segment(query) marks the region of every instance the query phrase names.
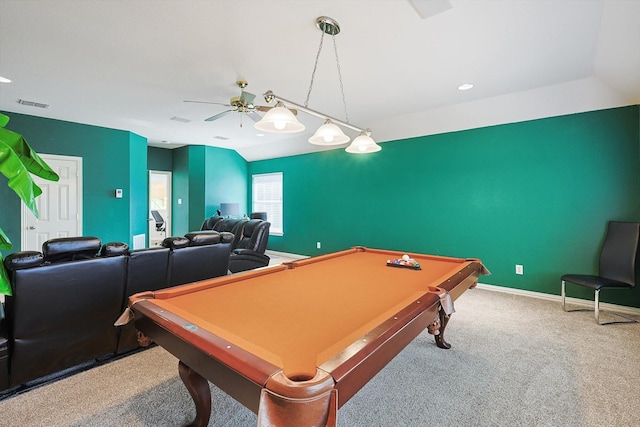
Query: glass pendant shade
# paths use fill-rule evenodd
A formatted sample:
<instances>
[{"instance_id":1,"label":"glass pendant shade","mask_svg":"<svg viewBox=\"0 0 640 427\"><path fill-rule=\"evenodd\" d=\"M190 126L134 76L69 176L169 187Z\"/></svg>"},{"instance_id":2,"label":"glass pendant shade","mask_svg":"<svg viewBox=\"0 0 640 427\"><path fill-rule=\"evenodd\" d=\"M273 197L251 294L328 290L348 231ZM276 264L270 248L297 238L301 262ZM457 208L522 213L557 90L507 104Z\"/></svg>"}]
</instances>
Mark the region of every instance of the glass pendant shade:
<instances>
[{"instance_id":1,"label":"glass pendant shade","mask_svg":"<svg viewBox=\"0 0 640 427\"><path fill-rule=\"evenodd\" d=\"M279 133L292 133L304 131L305 126L297 120L293 113L280 102L278 102L275 107L271 108L264 116L261 120L254 124L255 128L261 131Z\"/></svg>"},{"instance_id":2,"label":"glass pendant shade","mask_svg":"<svg viewBox=\"0 0 640 427\"><path fill-rule=\"evenodd\" d=\"M352 142L345 150L346 152L354 154L364 154L376 152L381 150L381 147L369 136L363 131L359 136L355 138Z\"/></svg>"},{"instance_id":3,"label":"glass pendant shade","mask_svg":"<svg viewBox=\"0 0 640 427\"><path fill-rule=\"evenodd\" d=\"M308 142L312 144L326 146L343 144L349 142L350 138L346 135L343 132L338 126L327 119L322 126L319 127L313 136L308 139Z\"/></svg>"}]
</instances>

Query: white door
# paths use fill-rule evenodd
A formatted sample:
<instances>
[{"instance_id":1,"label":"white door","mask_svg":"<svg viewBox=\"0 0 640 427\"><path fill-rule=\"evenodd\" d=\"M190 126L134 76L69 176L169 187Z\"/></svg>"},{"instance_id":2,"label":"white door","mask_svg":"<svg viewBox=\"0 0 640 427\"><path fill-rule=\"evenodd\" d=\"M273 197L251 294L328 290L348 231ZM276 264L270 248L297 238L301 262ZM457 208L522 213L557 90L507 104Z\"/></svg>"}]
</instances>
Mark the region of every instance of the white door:
<instances>
[{"instance_id":1,"label":"white door","mask_svg":"<svg viewBox=\"0 0 640 427\"><path fill-rule=\"evenodd\" d=\"M149 247L158 246L164 238L171 235L171 190L172 176L171 172L161 171L149 171Z\"/></svg>"},{"instance_id":2,"label":"white door","mask_svg":"<svg viewBox=\"0 0 640 427\"><path fill-rule=\"evenodd\" d=\"M53 238L78 236L82 236L82 158L78 157L40 154L43 159L61 178L57 182L45 180L39 177L31 175L35 182L42 190L42 194L35 199L39 214L39 218L35 217L31 211L22 203L21 217L22 233L22 250L30 250L41 251L43 242Z\"/></svg>"}]
</instances>

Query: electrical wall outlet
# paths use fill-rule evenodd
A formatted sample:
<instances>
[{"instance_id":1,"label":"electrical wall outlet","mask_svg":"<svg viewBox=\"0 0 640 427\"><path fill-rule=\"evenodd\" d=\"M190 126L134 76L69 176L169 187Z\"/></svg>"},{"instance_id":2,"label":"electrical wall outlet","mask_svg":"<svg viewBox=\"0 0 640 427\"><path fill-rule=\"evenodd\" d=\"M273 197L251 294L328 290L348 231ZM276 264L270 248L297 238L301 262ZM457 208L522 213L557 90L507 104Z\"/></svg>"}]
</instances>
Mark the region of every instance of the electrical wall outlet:
<instances>
[{"instance_id":1,"label":"electrical wall outlet","mask_svg":"<svg viewBox=\"0 0 640 427\"><path fill-rule=\"evenodd\" d=\"M321 242L318 241L316 245L317 249L321 249Z\"/></svg>"},{"instance_id":2,"label":"electrical wall outlet","mask_svg":"<svg viewBox=\"0 0 640 427\"><path fill-rule=\"evenodd\" d=\"M523 265L516 264L515 267L515 273L518 275L523 275Z\"/></svg>"}]
</instances>

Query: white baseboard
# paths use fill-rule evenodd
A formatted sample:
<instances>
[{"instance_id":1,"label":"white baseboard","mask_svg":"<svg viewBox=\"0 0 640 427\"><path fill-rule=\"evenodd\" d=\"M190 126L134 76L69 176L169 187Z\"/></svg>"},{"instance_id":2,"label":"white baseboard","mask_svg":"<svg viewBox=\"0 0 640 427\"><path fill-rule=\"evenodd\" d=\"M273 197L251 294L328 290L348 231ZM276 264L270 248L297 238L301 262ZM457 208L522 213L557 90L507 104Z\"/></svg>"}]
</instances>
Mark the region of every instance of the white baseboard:
<instances>
[{"instance_id":1,"label":"white baseboard","mask_svg":"<svg viewBox=\"0 0 640 427\"><path fill-rule=\"evenodd\" d=\"M556 302L560 305L562 300L560 295L554 295L531 291L486 284L478 283L477 288L481 289L512 294L548 300ZM640 308L630 307L600 302L600 310L616 312L627 315L640 316ZM567 297L565 301L569 304L582 306L593 309L594 300L589 300Z\"/></svg>"},{"instance_id":2,"label":"white baseboard","mask_svg":"<svg viewBox=\"0 0 640 427\"><path fill-rule=\"evenodd\" d=\"M271 256L284 258L296 260L308 258L308 256L281 252L271 250L267 250L265 251L266 255Z\"/></svg>"}]
</instances>

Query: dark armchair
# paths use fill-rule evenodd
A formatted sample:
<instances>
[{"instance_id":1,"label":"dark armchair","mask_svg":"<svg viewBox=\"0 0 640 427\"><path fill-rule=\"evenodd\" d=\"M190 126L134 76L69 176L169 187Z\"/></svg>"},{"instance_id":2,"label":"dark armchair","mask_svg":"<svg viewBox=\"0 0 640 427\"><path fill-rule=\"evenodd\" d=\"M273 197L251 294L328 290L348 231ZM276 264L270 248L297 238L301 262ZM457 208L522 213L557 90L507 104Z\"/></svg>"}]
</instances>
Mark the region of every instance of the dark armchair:
<instances>
[{"instance_id":1,"label":"dark armchair","mask_svg":"<svg viewBox=\"0 0 640 427\"><path fill-rule=\"evenodd\" d=\"M572 274L566 274L561 277L561 285L562 307L564 311L577 311L567 309L565 301L566 297L566 284L569 283L593 289L595 293L594 297L595 317L597 323L601 324L599 318L599 294L602 289L631 289L635 287L637 271L636 262L640 232L640 223L611 221L608 225L606 237L600 254L598 275ZM620 314L616 314L632 322L636 321Z\"/></svg>"},{"instance_id":2,"label":"dark armchair","mask_svg":"<svg viewBox=\"0 0 640 427\"><path fill-rule=\"evenodd\" d=\"M270 226L269 222L258 219L251 219L245 223L240 235L230 257L229 270L233 273L254 269L260 267L264 267L269 264L270 258L265 253L267 246Z\"/></svg>"}]
</instances>

